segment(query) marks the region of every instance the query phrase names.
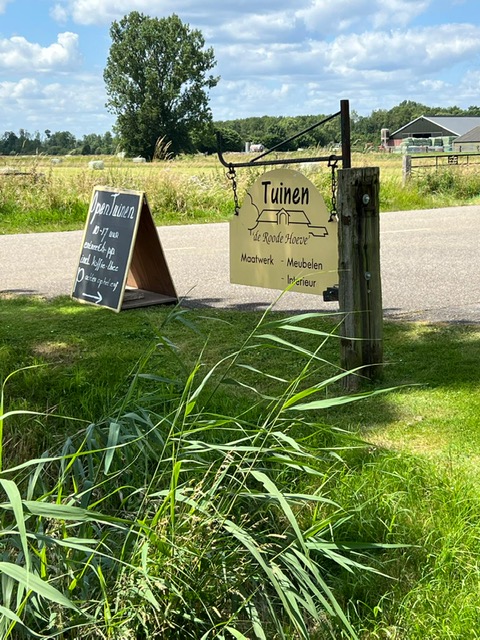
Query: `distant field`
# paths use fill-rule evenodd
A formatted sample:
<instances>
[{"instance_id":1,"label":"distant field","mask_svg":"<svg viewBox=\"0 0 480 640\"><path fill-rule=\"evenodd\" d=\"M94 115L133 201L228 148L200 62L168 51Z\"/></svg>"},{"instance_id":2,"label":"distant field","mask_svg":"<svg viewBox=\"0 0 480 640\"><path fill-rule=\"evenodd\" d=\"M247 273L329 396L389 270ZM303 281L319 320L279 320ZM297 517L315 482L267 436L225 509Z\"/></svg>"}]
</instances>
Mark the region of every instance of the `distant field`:
<instances>
[{"instance_id":1,"label":"distant field","mask_svg":"<svg viewBox=\"0 0 480 640\"><path fill-rule=\"evenodd\" d=\"M0 233L26 233L30 232L79 229L83 226L92 192L95 184L142 191L146 194L157 225L212 222L229 220L235 209L231 181L227 178L225 169L216 156L195 155L151 163L136 163L132 160L109 156L99 157L77 156L56 157L38 156L0 156ZM458 166L455 174L422 176L402 186L402 156L395 154L372 153L352 153L352 167L378 166L380 170L380 211L408 210L475 203L479 201L480 182L474 167L467 177ZM323 162L289 165L305 174L317 187L329 207L332 195L331 169ZM238 196L241 204L247 188L269 167L248 167L237 169ZM330 154L328 150L307 150L300 155L307 157ZM227 154L226 159L233 162L244 161L249 157L244 154ZM89 168L91 160L102 160L103 169ZM296 153L275 154L275 159L300 156Z\"/></svg>"},{"instance_id":2,"label":"distant field","mask_svg":"<svg viewBox=\"0 0 480 640\"><path fill-rule=\"evenodd\" d=\"M63 172L67 169L87 170L89 162L93 160L103 160L106 170L131 170L138 174L144 175L167 168L176 172L195 173L199 171L207 171L224 170L216 155L199 155L181 156L173 160L142 163L136 163L130 158L119 158L115 156L81 156L77 155L67 156L0 156L0 170L5 167L21 168L28 171L33 169L44 172L52 169ZM352 155L352 166L378 166L385 171L401 174L402 168L402 158L400 154L368 153L354 153ZM277 159L301 157L328 156L332 151L324 149L299 152L277 153L267 156L266 161L269 157ZM229 161L236 162L244 162L259 154L225 153L224 157ZM327 168L325 163L318 163L315 170L321 170Z\"/></svg>"}]
</instances>

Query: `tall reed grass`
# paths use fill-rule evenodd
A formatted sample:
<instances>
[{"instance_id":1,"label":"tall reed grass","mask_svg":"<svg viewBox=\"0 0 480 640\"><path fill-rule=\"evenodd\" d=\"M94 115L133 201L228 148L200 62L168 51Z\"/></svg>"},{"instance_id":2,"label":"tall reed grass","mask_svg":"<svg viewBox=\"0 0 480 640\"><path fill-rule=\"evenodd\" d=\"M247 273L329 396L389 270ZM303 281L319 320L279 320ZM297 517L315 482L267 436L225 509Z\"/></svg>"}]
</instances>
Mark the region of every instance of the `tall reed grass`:
<instances>
[{"instance_id":1,"label":"tall reed grass","mask_svg":"<svg viewBox=\"0 0 480 640\"><path fill-rule=\"evenodd\" d=\"M157 224L161 224L211 221L222 220L229 216L229 207L233 207L233 199L227 179L220 173L183 174L169 169L167 162L163 168L146 170L125 168L121 166L109 168L101 174L97 171L86 169L79 170L51 168L44 174L33 173L29 175L0 175L0 224L2 233L26 232L79 229L84 225L94 185L104 184L115 188L145 191Z\"/></svg>"},{"instance_id":2,"label":"tall reed grass","mask_svg":"<svg viewBox=\"0 0 480 640\"><path fill-rule=\"evenodd\" d=\"M4 166L0 157L0 233L7 233L79 229L83 226L94 185L102 185L144 191L147 195L157 225L223 221L233 216L234 201L231 183L216 157L195 156L138 165L125 160L109 157L104 159L105 169L101 171L88 168L88 158L64 158L62 164L52 165L49 158L41 156L37 158L3 158L9 164ZM403 187L401 158L379 154L353 154L353 166L380 166L381 173L380 202L382 210L399 210L437 207L468 203L478 198L480 180L473 167L464 171L460 166L445 172L421 174ZM329 208L332 200L331 170L323 164L309 164L298 167L318 188ZM266 168L254 167L237 171L238 193L241 202L246 191ZM2 169L21 172L1 174Z\"/></svg>"},{"instance_id":3,"label":"tall reed grass","mask_svg":"<svg viewBox=\"0 0 480 640\"><path fill-rule=\"evenodd\" d=\"M0 471L3 501L0 506L2 555L0 566L3 599L0 608L0 638L160 638L197 639L354 638L358 637L332 586L335 572L381 572L364 554L392 546L336 535L361 505L347 510L323 489L345 465L341 456L365 447L348 434L327 427L320 422L321 411L360 399L364 396L337 397L327 390L347 373L338 370L327 379L318 379L318 371L325 363L321 350L326 341L336 339L336 331L325 332L306 326L314 314L271 320L267 313L241 346L205 370L202 353L184 377L170 377L149 368L152 360L144 358L132 378L129 391L120 398L108 417L78 432L77 426L59 449ZM292 349L303 359L299 369L284 377L253 367L248 353L267 350L272 360L277 349ZM250 407L237 413L220 410L229 403L229 388L251 397ZM13 416L7 406L10 377L3 382L0 403L0 427ZM167 340L159 340L165 360L178 358L174 346ZM319 346L312 350L301 344L301 336L316 334ZM268 393L270 381L275 384L275 394Z\"/></svg>"},{"instance_id":4,"label":"tall reed grass","mask_svg":"<svg viewBox=\"0 0 480 640\"><path fill-rule=\"evenodd\" d=\"M413 183L420 194L429 194L432 196L440 196L449 197L453 199L467 201L472 198L478 197L480 193L480 173L476 171L476 167L458 166L451 166L434 171L430 171L418 172L414 178Z\"/></svg>"}]
</instances>

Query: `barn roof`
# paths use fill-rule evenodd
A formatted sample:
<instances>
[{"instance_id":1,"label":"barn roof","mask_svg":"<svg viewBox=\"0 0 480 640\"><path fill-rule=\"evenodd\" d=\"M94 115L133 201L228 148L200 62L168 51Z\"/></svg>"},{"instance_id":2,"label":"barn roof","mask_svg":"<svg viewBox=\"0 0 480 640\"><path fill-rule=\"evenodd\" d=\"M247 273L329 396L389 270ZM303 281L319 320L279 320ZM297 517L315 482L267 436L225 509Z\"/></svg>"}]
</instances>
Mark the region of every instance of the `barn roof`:
<instances>
[{"instance_id":1,"label":"barn roof","mask_svg":"<svg viewBox=\"0 0 480 640\"><path fill-rule=\"evenodd\" d=\"M455 143L469 143L467 142L476 143L480 143L480 125L475 127L463 135L459 137L455 140Z\"/></svg>"},{"instance_id":2,"label":"barn roof","mask_svg":"<svg viewBox=\"0 0 480 640\"><path fill-rule=\"evenodd\" d=\"M390 139L399 135L408 136L408 131L414 129L417 134L419 125L423 125L426 129L425 134L429 130L433 132L433 127L437 127L441 136L440 131L445 131L446 135L459 136L463 135L480 125L480 117L462 116L420 116L396 131L390 134Z\"/></svg>"}]
</instances>

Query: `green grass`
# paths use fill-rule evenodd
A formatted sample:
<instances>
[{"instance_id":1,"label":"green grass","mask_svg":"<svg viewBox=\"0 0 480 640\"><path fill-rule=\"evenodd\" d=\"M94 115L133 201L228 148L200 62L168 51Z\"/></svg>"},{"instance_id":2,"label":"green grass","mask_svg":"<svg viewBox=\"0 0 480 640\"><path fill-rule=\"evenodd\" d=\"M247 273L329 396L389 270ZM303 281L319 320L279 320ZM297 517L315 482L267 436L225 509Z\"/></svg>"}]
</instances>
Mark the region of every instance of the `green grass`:
<instances>
[{"instance_id":1,"label":"green grass","mask_svg":"<svg viewBox=\"0 0 480 640\"><path fill-rule=\"evenodd\" d=\"M480 638L478 609L480 517L480 489L477 474L480 444L480 381L478 373L480 330L477 326L418 323L385 323L385 366L383 382L370 390L393 387L397 390L334 407L324 406L343 391L338 383L328 385L315 395L321 401L313 411L285 414L272 409L284 396L285 385L277 378L297 379L297 392L336 373L339 359L337 337L328 338L319 353L326 362L312 361L308 380L301 377L306 361L295 348L283 349L257 337L231 371L222 359L239 349L260 318L260 313L190 310L173 316L166 306L117 314L64 299L50 301L16 298L0 300L0 380L18 368L34 366L9 377L4 388L4 411L33 410L47 415L14 414L4 420L3 469L39 455L45 449L77 452L85 432L99 450L99 465L106 465L105 445L120 442L115 423L139 429L138 419L121 417L135 411L159 424L180 419L177 407L182 407L182 437L171 444L186 446L185 459L216 460L211 447L238 438L240 425L254 438L260 423L284 432L318 462L304 460L303 473L293 466L274 467L272 455L259 454L259 473L270 472L279 490L322 496L323 503L292 501L293 513L306 541L310 531L321 531L322 540L370 542L402 546L346 556L385 575L357 569L352 572L323 550L319 562L323 575L359 638L431 639ZM271 485L263 498L273 503L270 510L251 511L262 525L252 531L247 517L236 522L251 536L251 546L239 549L212 513L203 521L202 510L183 511L178 503L174 510L178 519L176 546L188 560L210 537L212 572L200 571L193 582L202 606L219 608L218 623L224 621L232 601L214 576L226 560L217 550L229 550L231 576L243 602L236 629L247 630L244 585L258 578L254 554L272 537L284 535L288 511L274 510ZM165 492L180 470L183 490L194 485L207 493L222 468L234 484L259 493L261 486L235 474L246 465L230 443L202 482L171 464L158 481ZM121 547L129 566L142 566L142 556L154 564L144 567L143 580L181 579L158 555L170 536L171 516L167 517L160 547L138 533L133 556ZM104 591L102 616L96 611L97 629L112 630L144 628L115 605L112 591ZM110 577L113 585L122 585L123 603L146 616L159 616L136 591L133 571ZM55 490L55 463L44 481L60 502L79 492L78 462ZM98 491L96 508L107 506L130 481L127 473L116 489L114 469L129 469L117 454L108 461L112 473L111 498ZM259 333L275 332L307 349L315 349L324 337L282 330L276 323ZM350 632L312 617L308 632L310 638L351 637ZM337 317L314 317L305 322L310 329L334 333ZM228 491L213 498L227 513L240 515ZM300 637L287 616L279 614L287 638ZM131 458L154 471L142 450ZM190 580L200 565L180 565ZM273 405L250 391L251 387L276 400ZM182 594L197 612L193 591ZM95 637L95 626L82 631L83 637ZM224 376L238 384L216 384ZM266 323L285 317L273 312ZM344 431L361 438L362 442L351 441ZM178 617L158 623L178 625ZM106 619L105 606L110 606L110 622ZM165 569L153 576L154 565ZM171 591L173 610L179 606ZM270 372L268 379L254 370ZM79 527L76 536L88 537ZM244 565L246 574L233 570ZM199 535L191 540L192 526ZM201 396L207 404L197 405Z\"/></svg>"},{"instance_id":2,"label":"green grass","mask_svg":"<svg viewBox=\"0 0 480 640\"><path fill-rule=\"evenodd\" d=\"M231 341L233 327L222 314L208 320L216 338L225 337L222 360L193 356L206 353L202 344L184 343L191 321L178 311L130 315L157 324L158 336L137 353L140 364L102 418L73 434L50 438L50 453L20 462L17 442L14 456L4 456L5 468L0 482L6 495L1 529L7 561L1 564L6 596L0 623L5 638L25 624L27 636L49 630L53 636L80 625L82 637L116 636L190 638L231 635L240 639L253 631L258 638L283 638L285 632L305 639L338 628L356 634L323 576L322 559L352 568L361 567L355 559L348 557L352 542L331 540L330 530L343 512L340 506L317 522L320 507L335 502L316 493L298 493L294 470L321 477L331 466L330 445L317 435L322 448L302 445L299 433L319 432L317 423L305 419L302 401L323 388L323 382L305 391L309 360L315 364L318 355L303 348L301 363L283 358L283 366L291 365L290 377L267 376L274 388L259 384L257 351L285 351L261 331L284 331L289 325L270 317L255 329L259 317L247 313L245 330ZM55 429L59 416L47 416L9 406L8 395L17 380L41 394L52 384L46 379L21 379L41 372L37 345L49 351L58 347L41 339L34 344L35 359L7 377L2 387L3 437L12 450L18 417ZM98 323L83 351L96 350L100 326L110 334L113 319L89 309L90 321ZM311 503L315 506L311 526L301 526L294 511ZM85 363L93 379L92 392L102 396L102 369ZM75 307L66 302L49 307L50 314L70 313ZM354 550L373 548L369 542L353 542ZM169 320L180 322L181 334L170 331ZM313 409L330 406L330 399L321 397ZM78 420L78 411L73 418L61 418L71 429ZM70 317L69 333L74 336L80 328ZM59 333L57 322L48 322L50 332ZM197 325L206 329L206 319L199 317ZM348 446L337 442L334 454ZM229 393L234 380L239 393ZM129 334L115 332L118 338L128 339ZM217 331L218 322L231 331ZM16 332L9 321L1 325ZM179 337L178 351L171 339Z\"/></svg>"},{"instance_id":3,"label":"green grass","mask_svg":"<svg viewBox=\"0 0 480 640\"><path fill-rule=\"evenodd\" d=\"M83 228L93 187L100 185L144 191L147 195L154 219L158 225L215 222L228 220L233 215L234 205L231 183L216 156L181 157L173 161L136 165L129 161L105 156L105 170L98 171L87 168L90 158L74 157L62 159L62 164L52 166L50 157L0 157L0 169L15 169L30 175L0 175L0 234L71 230ZM394 154L353 153L352 166L380 166L380 211L411 210L477 203L479 199L480 181L476 166L417 174L407 185L402 186L402 157ZM329 207L331 200L331 170L324 164L300 168L317 187ZM240 203L246 191L264 169L260 167L237 170L237 178ZM245 157L233 154L230 159L245 161Z\"/></svg>"},{"instance_id":4,"label":"green grass","mask_svg":"<svg viewBox=\"0 0 480 640\"><path fill-rule=\"evenodd\" d=\"M10 394L30 409L55 411L87 420L94 420L105 414L114 398L122 394L128 384L128 378L139 359L149 352L166 330L162 325L169 312L168 307L154 307L144 310L134 310L116 315L107 310L79 304L66 298L49 301L14 297L2 299L0 307L0 376L4 377L17 368L38 364L47 365L26 372L14 382ZM388 386L412 385L382 400L365 401L352 409L352 416L347 408L334 412L332 418L357 429L368 428L369 436L400 444L413 450L451 451L477 452L477 446L470 436L480 427L477 366L480 356L478 327L463 325L418 323L386 323L384 384ZM259 318L260 313L217 310L208 311L188 310L181 317L195 325L196 332L180 322L168 324L168 336L179 348L179 360L172 372L172 361L163 363L161 347L153 351L149 366L158 367L162 375L168 376L167 366L172 378L183 373L193 366L204 341L208 340L208 365L221 359L227 347L238 346ZM299 367L299 359L291 350L276 352L272 363L269 350L258 350L249 355L258 367L271 366L276 376ZM325 359L338 363L337 340L332 338L323 349ZM333 366L318 366L318 375L326 377L332 373ZM336 316L324 320L324 329L332 326ZM454 419L458 426L453 430L450 425ZM432 448L426 443L431 440L437 444Z\"/></svg>"},{"instance_id":5,"label":"green grass","mask_svg":"<svg viewBox=\"0 0 480 640\"><path fill-rule=\"evenodd\" d=\"M2 594L0 628L1 638L59 637L64 638L266 638L439 640L480 638L479 590L480 490L477 471L480 451L480 330L478 326L419 323L385 323L385 372L381 383L365 384L362 401L346 402L338 375L338 316L310 316L300 322L273 311L260 323L261 313L218 310L200 311L155 307L116 314L64 298L48 300L0 296L0 533ZM47 159L12 159L20 167L44 176L0 177L0 233L75 229L83 226L93 185L100 182L145 191L158 224L226 220L234 210L230 185L214 158L197 157L139 167L109 159L105 172L93 172L73 158L54 168ZM420 176L401 187L401 158L357 154L353 166L381 165L381 210L395 210L478 202L479 184L475 173L445 172ZM330 176L324 167L307 172L329 202ZM240 189L244 190L257 178L258 170L239 174ZM271 335L291 342L283 348ZM306 325L306 333L291 330Z\"/></svg>"}]
</instances>

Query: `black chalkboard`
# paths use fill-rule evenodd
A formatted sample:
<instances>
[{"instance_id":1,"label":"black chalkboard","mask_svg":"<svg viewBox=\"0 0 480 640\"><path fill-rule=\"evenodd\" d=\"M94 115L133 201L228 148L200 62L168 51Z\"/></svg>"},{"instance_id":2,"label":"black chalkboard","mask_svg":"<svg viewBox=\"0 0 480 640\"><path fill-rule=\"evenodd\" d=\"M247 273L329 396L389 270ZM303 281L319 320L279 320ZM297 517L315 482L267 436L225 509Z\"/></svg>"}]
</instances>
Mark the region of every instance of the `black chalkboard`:
<instances>
[{"instance_id":1,"label":"black chalkboard","mask_svg":"<svg viewBox=\"0 0 480 640\"><path fill-rule=\"evenodd\" d=\"M144 192L122 190L106 187L95 187L89 209L77 268L72 296L80 301L107 307L119 311L123 308L176 301L176 295ZM135 288L125 294L126 284L133 284ZM152 290L148 291L140 288L145 284Z\"/></svg>"}]
</instances>

